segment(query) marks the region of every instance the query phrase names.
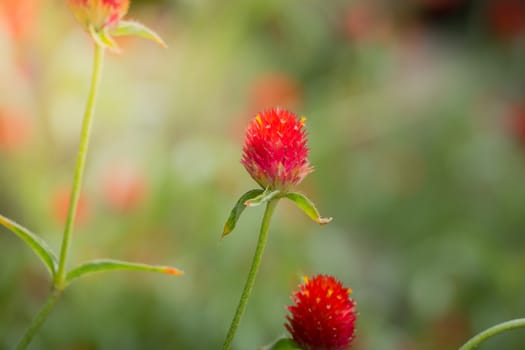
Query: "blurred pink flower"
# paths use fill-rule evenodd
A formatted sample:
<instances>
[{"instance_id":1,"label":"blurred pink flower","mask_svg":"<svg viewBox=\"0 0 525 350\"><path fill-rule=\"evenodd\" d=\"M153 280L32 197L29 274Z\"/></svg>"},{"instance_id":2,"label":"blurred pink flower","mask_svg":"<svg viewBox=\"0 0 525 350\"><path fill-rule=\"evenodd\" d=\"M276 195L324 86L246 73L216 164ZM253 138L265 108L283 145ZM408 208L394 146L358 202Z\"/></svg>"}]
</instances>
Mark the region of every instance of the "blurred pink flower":
<instances>
[{"instance_id":1,"label":"blurred pink flower","mask_svg":"<svg viewBox=\"0 0 525 350\"><path fill-rule=\"evenodd\" d=\"M298 119L292 112L279 108L273 108L257 114L247 129L241 162L251 176L261 187L284 191L288 190L288 188L301 182L305 176L313 170L307 158L309 149L306 144L306 134L303 128L305 119Z\"/></svg>"},{"instance_id":2,"label":"blurred pink flower","mask_svg":"<svg viewBox=\"0 0 525 350\"><path fill-rule=\"evenodd\" d=\"M124 17L128 10L130 0L66 0L75 17L87 31L91 25L96 31L104 28L116 26L120 20Z\"/></svg>"},{"instance_id":3,"label":"blurred pink flower","mask_svg":"<svg viewBox=\"0 0 525 350\"><path fill-rule=\"evenodd\" d=\"M32 123L30 119L14 111L6 109L0 109L0 151L8 152L12 152L21 148L29 141L32 133Z\"/></svg>"},{"instance_id":4,"label":"blurred pink flower","mask_svg":"<svg viewBox=\"0 0 525 350\"><path fill-rule=\"evenodd\" d=\"M128 212L134 209L144 201L146 194L146 178L137 170L128 166L117 165L109 169L103 180L103 192L105 201L111 209L121 212Z\"/></svg>"}]
</instances>

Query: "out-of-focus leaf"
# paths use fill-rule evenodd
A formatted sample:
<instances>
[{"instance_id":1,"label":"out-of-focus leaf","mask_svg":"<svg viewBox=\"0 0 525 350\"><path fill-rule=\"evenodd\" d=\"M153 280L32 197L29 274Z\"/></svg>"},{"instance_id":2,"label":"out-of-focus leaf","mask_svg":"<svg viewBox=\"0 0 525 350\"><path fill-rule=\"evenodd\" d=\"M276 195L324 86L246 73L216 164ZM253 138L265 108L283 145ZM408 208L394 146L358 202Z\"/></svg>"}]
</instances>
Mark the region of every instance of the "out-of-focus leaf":
<instances>
[{"instance_id":1,"label":"out-of-focus leaf","mask_svg":"<svg viewBox=\"0 0 525 350\"><path fill-rule=\"evenodd\" d=\"M15 234L25 242L40 258L46 266L52 277L54 277L58 265L58 261L54 253L44 240L17 223L1 215L0 216L0 224L8 229Z\"/></svg>"},{"instance_id":2,"label":"out-of-focus leaf","mask_svg":"<svg viewBox=\"0 0 525 350\"><path fill-rule=\"evenodd\" d=\"M245 202L260 195L264 192L262 189L255 189L247 192L242 195L236 203L232 209L230 215L225 224L221 238L225 237L227 235L232 232L235 227L237 222L240 217L246 206Z\"/></svg>"},{"instance_id":3,"label":"out-of-focus leaf","mask_svg":"<svg viewBox=\"0 0 525 350\"><path fill-rule=\"evenodd\" d=\"M140 271L161 273L171 275L182 275L184 272L173 267L165 266L160 266L129 262L110 259L102 259L98 260L94 260L80 265L68 272L66 278L67 284L78 278L93 273L117 270L125 270Z\"/></svg>"},{"instance_id":4,"label":"out-of-focus leaf","mask_svg":"<svg viewBox=\"0 0 525 350\"><path fill-rule=\"evenodd\" d=\"M259 350L301 350L301 349L292 339L288 338L281 338L271 345L264 347L260 348Z\"/></svg>"},{"instance_id":5,"label":"out-of-focus leaf","mask_svg":"<svg viewBox=\"0 0 525 350\"><path fill-rule=\"evenodd\" d=\"M111 35L118 36L136 36L148 39L153 41L159 45L163 47L167 47L166 43L163 40L158 34L149 28L139 22L122 20L119 23L117 27L111 31Z\"/></svg>"},{"instance_id":6,"label":"out-of-focus leaf","mask_svg":"<svg viewBox=\"0 0 525 350\"><path fill-rule=\"evenodd\" d=\"M273 199L282 193L279 190L271 191L267 189L259 195L253 198L247 200L244 204L249 207L255 207L265 203Z\"/></svg>"},{"instance_id":7,"label":"out-of-focus leaf","mask_svg":"<svg viewBox=\"0 0 525 350\"><path fill-rule=\"evenodd\" d=\"M322 218L319 213L313 202L301 193L291 192L293 193L288 193L284 196L294 202L306 215L319 224L322 225L326 224L332 221L332 217L326 218Z\"/></svg>"},{"instance_id":8,"label":"out-of-focus leaf","mask_svg":"<svg viewBox=\"0 0 525 350\"><path fill-rule=\"evenodd\" d=\"M91 25L89 28L89 33L92 38L95 42L98 45L102 47L107 48L113 51L114 52L120 52L121 50L120 48L107 32L103 30L99 31L96 31Z\"/></svg>"}]
</instances>

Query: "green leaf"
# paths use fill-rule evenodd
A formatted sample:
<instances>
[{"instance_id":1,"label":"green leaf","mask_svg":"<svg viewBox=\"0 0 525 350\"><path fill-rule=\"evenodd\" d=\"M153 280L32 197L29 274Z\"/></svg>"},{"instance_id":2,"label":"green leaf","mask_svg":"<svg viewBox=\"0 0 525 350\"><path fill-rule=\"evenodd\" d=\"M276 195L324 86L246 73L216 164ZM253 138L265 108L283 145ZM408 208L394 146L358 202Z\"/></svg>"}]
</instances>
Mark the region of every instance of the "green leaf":
<instances>
[{"instance_id":1,"label":"green leaf","mask_svg":"<svg viewBox=\"0 0 525 350\"><path fill-rule=\"evenodd\" d=\"M281 193L279 190L271 191L267 188L266 190L259 195L251 199L247 200L244 204L249 207L255 207L265 203L277 197Z\"/></svg>"},{"instance_id":2,"label":"green leaf","mask_svg":"<svg viewBox=\"0 0 525 350\"><path fill-rule=\"evenodd\" d=\"M144 25L140 23L135 21L131 21L121 20L116 28L111 31L111 34L115 36L135 36L145 38L153 41L159 45L165 48L167 47L166 43L163 40L158 34L149 28Z\"/></svg>"},{"instance_id":3,"label":"green leaf","mask_svg":"<svg viewBox=\"0 0 525 350\"><path fill-rule=\"evenodd\" d=\"M263 189L255 189L247 192L240 197L231 211L230 215L225 224L221 238L223 238L227 235L232 232L236 225L236 224L245 208L246 208L245 202L263 193Z\"/></svg>"},{"instance_id":4,"label":"green leaf","mask_svg":"<svg viewBox=\"0 0 525 350\"><path fill-rule=\"evenodd\" d=\"M55 274L58 266L58 261L54 253L44 240L17 223L1 215L0 216L0 225L2 225L15 234L20 238L38 255L49 271L53 278Z\"/></svg>"},{"instance_id":5,"label":"green leaf","mask_svg":"<svg viewBox=\"0 0 525 350\"><path fill-rule=\"evenodd\" d=\"M292 339L288 338L281 338L271 345L262 348L259 350L301 350L301 349Z\"/></svg>"},{"instance_id":6,"label":"green leaf","mask_svg":"<svg viewBox=\"0 0 525 350\"><path fill-rule=\"evenodd\" d=\"M332 221L332 217L326 218L322 218L319 213L312 201L302 194L301 193L291 192L293 193L288 193L284 196L294 202L305 214L320 225L324 225Z\"/></svg>"},{"instance_id":7,"label":"green leaf","mask_svg":"<svg viewBox=\"0 0 525 350\"><path fill-rule=\"evenodd\" d=\"M89 274L117 270L124 270L141 271L161 273L172 275L181 275L185 272L175 268L167 266L158 266L139 263L134 263L110 259L102 259L98 260L94 260L80 265L68 272L66 278L67 283L69 283L76 279Z\"/></svg>"},{"instance_id":8,"label":"green leaf","mask_svg":"<svg viewBox=\"0 0 525 350\"><path fill-rule=\"evenodd\" d=\"M113 51L118 53L121 52L121 49L108 33L104 30L96 31L93 26L89 26L89 33L92 38L95 42L98 45L102 47L107 48Z\"/></svg>"}]
</instances>

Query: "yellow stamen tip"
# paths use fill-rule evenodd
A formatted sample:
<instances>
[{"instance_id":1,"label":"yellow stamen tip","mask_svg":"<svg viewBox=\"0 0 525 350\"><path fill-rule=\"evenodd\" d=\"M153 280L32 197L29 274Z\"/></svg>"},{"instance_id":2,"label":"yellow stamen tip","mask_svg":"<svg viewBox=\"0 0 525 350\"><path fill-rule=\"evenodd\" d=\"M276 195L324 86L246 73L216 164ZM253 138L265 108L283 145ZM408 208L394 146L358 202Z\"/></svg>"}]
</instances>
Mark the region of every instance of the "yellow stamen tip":
<instances>
[{"instance_id":1,"label":"yellow stamen tip","mask_svg":"<svg viewBox=\"0 0 525 350\"><path fill-rule=\"evenodd\" d=\"M307 118L303 116L302 118L301 116L300 123L303 124L306 122Z\"/></svg>"},{"instance_id":2,"label":"yellow stamen tip","mask_svg":"<svg viewBox=\"0 0 525 350\"><path fill-rule=\"evenodd\" d=\"M257 122L261 127L262 125L262 119L260 115L257 115L255 118Z\"/></svg>"}]
</instances>

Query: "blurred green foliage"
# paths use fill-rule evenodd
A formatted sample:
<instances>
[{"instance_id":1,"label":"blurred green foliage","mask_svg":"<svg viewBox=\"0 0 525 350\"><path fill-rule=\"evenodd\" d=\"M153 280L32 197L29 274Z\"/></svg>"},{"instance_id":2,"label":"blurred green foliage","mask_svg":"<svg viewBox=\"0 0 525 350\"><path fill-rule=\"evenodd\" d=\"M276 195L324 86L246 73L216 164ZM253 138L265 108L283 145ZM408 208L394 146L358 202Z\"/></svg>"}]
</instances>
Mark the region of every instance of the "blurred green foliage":
<instances>
[{"instance_id":1,"label":"blurred green foliage","mask_svg":"<svg viewBox=\"0 0 525 350\"><path fill-rule=\"evenodd\" d=\"M221 344L240 294L254 248L262 208L246 209L234 233L220 241L223 224L238 196L255 185L239 164L244 127L257 110L279 104L307 117L312 163L317 169L299 187L315 201L322 215L335 217L331 224L320 228L289 203L282 202L271 228L269 243L253 295L235 341L235 349L254 349L284 334L284 317L291 290L300 282L300 275L330 273L352 288L359 311L357 349L384 350L455 349L476 331L525 313L525 188L522 184L525 172L525 48L523 7L498 8L514 1L303 1L296 0L226 1L142 1L133 1L130 16L160 32L170 47L166 51L140 39L120 40L124 54L108 55L98 104L78 226L74 236L71 264L104 257L178 266L187 273L182 277L128 273L105 274L79 281L68 290L37 337L31 349L215 349ZM13 17L7 0L0 7L0 212L42 235L58 248L91 68L92 48L87 35L81 31L61 1L33 1L24 16ZM0 228L0 348L11 348L47 295L50 282L35 256L11 234ZM481 348L524 349L525 333L519 330L494 338Z\"/></svg>"}]
</instances>

